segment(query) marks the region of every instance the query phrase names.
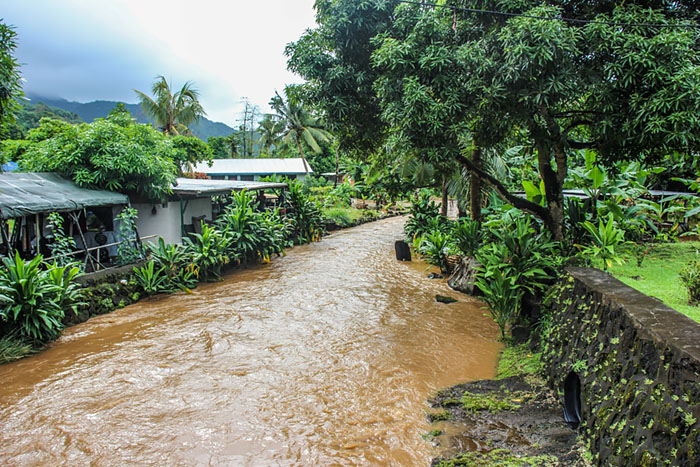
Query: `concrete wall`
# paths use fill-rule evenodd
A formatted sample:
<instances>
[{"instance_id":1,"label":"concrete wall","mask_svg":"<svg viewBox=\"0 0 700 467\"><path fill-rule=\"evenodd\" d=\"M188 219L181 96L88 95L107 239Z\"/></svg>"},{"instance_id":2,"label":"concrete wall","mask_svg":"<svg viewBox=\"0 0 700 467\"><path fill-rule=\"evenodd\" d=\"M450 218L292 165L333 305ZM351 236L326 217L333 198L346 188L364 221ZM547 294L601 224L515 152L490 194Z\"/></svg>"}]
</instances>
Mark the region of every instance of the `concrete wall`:
<instances>
[{"instance_id":1,"label":"concrete wall","mask_svg":"<svg viewBox=\"0 0 700 467\"><path fill-rule=\"evenodd\" d=\"M177 244L181 243L181 232L180 201L169 201L164 208L161 203L152 204L148 203L137 203L132 206L138 210L138 218L136 222L137 228L141 237L153 235L157 235L163 238L166 243ZM206 220L212 220L212 205L211 198L199 198L189 200L184 215L184 224L192 224L192 217L197 217L206 214ZM155 216L152 212L154 205L156 209ZM157 239L152 239L151 242L157 242Z\"/></svg>"},{"instance_id":2,"label":"concrete wall","mask_svg":"<svg viewBox=\"0 0 700 467\"><path fill-rule=\"evenodd\" d=\"M548 381L571 404L575 399L573 382L580 383L580 428L598 465L653 465L696 466L700 464L700 325L653 298L646 296L599 270L570 267L564 279L547 298L546 305L552 312L553 322L543 354Z\"/></svg>"}]
</instances>

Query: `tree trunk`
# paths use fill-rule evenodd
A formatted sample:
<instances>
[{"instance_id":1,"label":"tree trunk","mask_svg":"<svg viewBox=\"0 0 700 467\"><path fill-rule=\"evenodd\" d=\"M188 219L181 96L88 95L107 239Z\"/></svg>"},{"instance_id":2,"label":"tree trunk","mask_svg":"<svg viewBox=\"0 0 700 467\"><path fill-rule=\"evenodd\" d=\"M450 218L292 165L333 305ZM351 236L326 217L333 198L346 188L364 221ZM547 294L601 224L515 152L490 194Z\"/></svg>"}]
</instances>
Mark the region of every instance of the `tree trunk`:
<instances>
[{"instance_id":1,"label":"tree trunk","mask_svg":"<svg viewBox=\"0 0 700 467\"><path fill-rule=\"evenodd\" d=\"M482 195L481 179L477 176L472 175L470 181L470 210L472 219L478 222L481 222L481 211ZM475 146L472 151L472 163L477 167L482 168L482 153L481 148Z\"/></svg>"},{"instance_id":2,"label":"tree trunk","mask_svg":"<svg viewBox=\"0 0 700 467\"><path fill-rule=\"evenodd\" d=\"M337 186L338 182L339 174L339 159L338 146L336 143L335 148L335 180L334 187Z\"/></svg>"},{"instance_id":3,"label":"tree trunk","mask_svg":"<svg viewBox=\"0 0 700 467\"><path fill-rule=\"evenodd\" d=\"M297 137L296 140L298 147L304 166L306 172L306 176L309 176L309 167L304 155L302 145L299 137Z\"/></svg>"},{"instance_id":4,"label":"tree trunk","mask_svg":"<svg viewBox=\"0 0 700 467\"><path fill-rule=\"evenodd\" d=\"M541 142L536 142L538 155L537 156L540 175L544 183L547 214L543 219L555 241L564 241L564 215L563 180L560 173L554 170L551 164L551 153L548 147ZM555 159L558 167L560 165L562 156L565 160L565 155L559 151L555 151Z\"/></svg>"},{"instance_id":5,"label":"tree trunk","mask_svg":"<svg viewBox=\"0 0 700 467\"><path fill-rule=\"evenodd\" d=\"M441 211L440 212L442 216L447 216L448 208L448 201L447 182L447 178L444 174L442 177L441 189L442 199Z\"/></svg>"}]
</instances>

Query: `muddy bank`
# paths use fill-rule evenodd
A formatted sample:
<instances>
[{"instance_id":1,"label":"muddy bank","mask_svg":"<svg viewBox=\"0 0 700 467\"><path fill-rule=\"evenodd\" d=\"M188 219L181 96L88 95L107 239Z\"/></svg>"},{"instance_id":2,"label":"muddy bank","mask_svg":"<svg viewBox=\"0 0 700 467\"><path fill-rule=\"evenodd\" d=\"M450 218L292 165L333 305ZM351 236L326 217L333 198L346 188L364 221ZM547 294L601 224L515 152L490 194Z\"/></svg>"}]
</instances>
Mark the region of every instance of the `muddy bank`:
<instances>
[{"instance_id":1,"label":"muddy bank","mask_svg":"<svg viewBox=\"0 0 700 467\"><path fill-rule=\"evenodd\" d=\"M516 376L499 380L484 380L461 384L441 390L429 401L431 409L427 416L433 423L433 430L425 436L441 448L442 455L432 461L433 466L467 465L472 466L488 465L545 466L586 466L590 464L581 457L580 446L577 442L577 432L563 421L561 404L551 391L533 376Z\"/></svg>"}]
</instances>

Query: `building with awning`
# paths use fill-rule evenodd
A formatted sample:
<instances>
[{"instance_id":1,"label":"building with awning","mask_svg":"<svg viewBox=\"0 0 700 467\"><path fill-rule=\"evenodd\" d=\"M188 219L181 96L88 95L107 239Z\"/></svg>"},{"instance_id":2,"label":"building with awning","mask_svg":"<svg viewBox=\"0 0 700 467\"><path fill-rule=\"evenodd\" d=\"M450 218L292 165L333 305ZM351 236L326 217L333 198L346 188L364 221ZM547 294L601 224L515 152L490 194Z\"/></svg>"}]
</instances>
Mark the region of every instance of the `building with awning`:
<instances>
[{"instance_id":1,"label":"building with awning","mask_svg":"<svg viewBox=\"0 0 700 467\"><path fill-rule=\"evenodd\" d=\"M172 194L166 202L147 203L141 202L133 202L132 206L138 210L138 218L136 222L137 230L142 237L154 239L159 236L167 243L175 244L181 243L182 239L190 233L197 232L203 222L212 222L223 208L221 204L214 201L214 197L219 197L243 190L254 192L275 191L280 192L289 187L286 183L280 183L253 181L223 180L217 180L178 178L172 188Z\"/></svg>"},{"instance_id":2,"label":"building with awning","mask_svg":"<svg viewBox=\"0 0 700 467\"><path fill-rule=\"evenodd\" d=\"M303 179L307 174L307 168L302 158L247 158L243 159L214 159L211 165L207 162L198 163L195 167L193 171L205 174L214 180L249 181L256 181L262 178L273 175L282 176L292 179ZM309 165L308 170L309 174L313 173Z\"/></svg>"},{"instance_id":3,"label":"building with awning","mask_svg":"<svg viewBox=\"0 0 700 467\"><path fill-rule=\"evenodd\" d=\"M0 226L1 246L0 253L4 254L17 249L24 257L32 257L39 253L47 255L46 238L51 232L45 232L47 215L53 212L63 213L66 234L73 236L86 247L91 246L91 240L98 232L108 237L114 238L114 218L129 201L126 195L104 190L96 190L83 188L55 173L14 173L0 173Z\"/></svg>"}]
</instances>

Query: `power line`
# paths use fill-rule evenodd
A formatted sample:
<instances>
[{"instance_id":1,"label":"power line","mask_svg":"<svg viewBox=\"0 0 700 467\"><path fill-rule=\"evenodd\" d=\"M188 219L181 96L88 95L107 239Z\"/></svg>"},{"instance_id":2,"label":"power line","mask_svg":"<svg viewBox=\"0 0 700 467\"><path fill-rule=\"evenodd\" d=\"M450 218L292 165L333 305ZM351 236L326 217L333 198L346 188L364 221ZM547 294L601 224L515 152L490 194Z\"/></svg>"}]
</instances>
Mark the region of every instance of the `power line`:
<instances>
[{"instance_id":1,"label":"power line","mask_svg":"<svg viewBox=\"0 0 700 467\"><path fill-rule=\"evenodd\" d=\"M684 24L624 23L581 19L551 16L541 16L507 12L493 10L479 9L438 4L426 2L406 0L396 0L400 3L422 6L449 9L455 11L461 11L473 13L512 17L518 17L543 20L552 21L562 21L581 24L597 24L626 27L670 28L682 28L691 29L700 27L698 24Z\"/></svg>"}]
</instances>

